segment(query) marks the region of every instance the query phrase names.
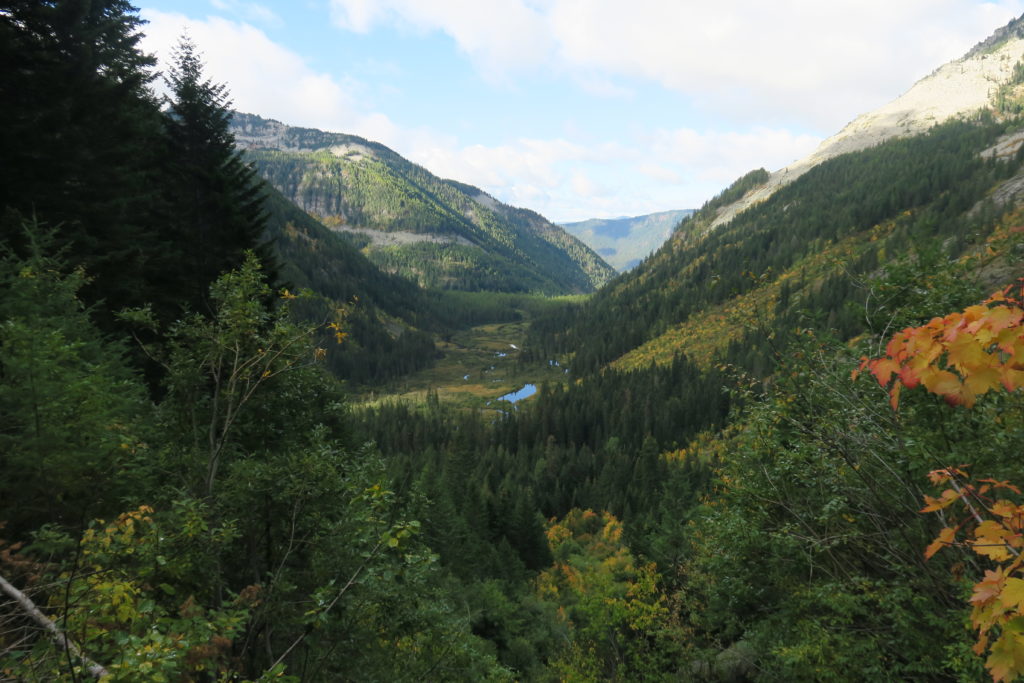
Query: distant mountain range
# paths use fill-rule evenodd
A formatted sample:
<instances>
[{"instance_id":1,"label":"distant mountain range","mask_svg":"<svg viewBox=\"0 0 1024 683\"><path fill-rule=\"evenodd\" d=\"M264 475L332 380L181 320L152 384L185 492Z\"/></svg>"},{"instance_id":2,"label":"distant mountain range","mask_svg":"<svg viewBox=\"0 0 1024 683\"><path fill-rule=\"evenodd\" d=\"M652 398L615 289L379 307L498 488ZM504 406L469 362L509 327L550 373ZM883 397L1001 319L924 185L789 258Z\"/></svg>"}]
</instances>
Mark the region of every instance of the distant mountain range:
<instances>
[{"instance_id":1,"label":"distant mountain range","mask_svg":"<svg viewBox=\"0 0 1024 683\"><path fill-rule=\"evenodd\" d=\"M540 292L552 294L591 292L615 275L615 270L587 245L535 212L505 205L476 187L437 177L382 145L356 136L295 127L251 114L236 113L231 127L237 142L267 181L291 201L330 228L349 237L372 262L387 272L402 275L426 287L475 291Z\"/></svg>"},{"instance_id":2,"label":"distant mountain range","mask_svg":"<svg viewBox=\"0 0 1024 683\"><path fill-rule=\"evenodd\" d=\"M694 213L692 209L664 211L640 216L608 219L592 219L559 225L593 249L618 271L623 272L634 267L665 242L682 219Z\"/></svg>"}]
</instances>

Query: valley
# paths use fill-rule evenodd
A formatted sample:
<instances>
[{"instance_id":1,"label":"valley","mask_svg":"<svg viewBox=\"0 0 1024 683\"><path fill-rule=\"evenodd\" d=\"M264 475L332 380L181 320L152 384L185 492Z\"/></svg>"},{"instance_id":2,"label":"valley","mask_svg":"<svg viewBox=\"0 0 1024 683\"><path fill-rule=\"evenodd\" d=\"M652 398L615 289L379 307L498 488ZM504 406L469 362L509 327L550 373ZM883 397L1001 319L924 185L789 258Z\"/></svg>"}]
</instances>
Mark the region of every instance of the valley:
<instances>
[{"instance_id":1,"label":"valley","mask_svg":"<svg viewBox=\"0 0 1024 683\"><path fill-rule=\"evenodd\" d=\"M431 392L439 401L465 409L491 411L508 409L497 401L501 396L514 392L526 384L559 383L566 381L567 369L556 358L545 362L524 363L521 359L521 351L533 315L550 303L545 297L537 297L527 306L515 309L520 319L513 322L490 323L456 331L435 342L437 358L430 367L404 376L394 383L353 389L352 401L358 406L372 406L383 402L396 400L413 404L425 403Z\"/></svg>"},{"instance_id":2,"label":"valley","mask_svg":"<svg viewBox=\"0 0 1024 683\"><path fill-rule=\"evenodd\" d=\"M0 5L0 52L17 67L0 71L0 91L17 103L0 111L0 412L0 680L121 681L615 681L1024 681L1024 264L1024 17L1015 19L884 106L864 113L809 155L774 172L755 164L698 208L566 226L606 240L588 245L546 217L461 180L448 179L371 139L236 111L186 34L178 41L159 96L141 32L167 18L116 1ZM529 137L495 146L398 133L399 118L363 115L320 73L296 81L330 111L343 111L444 166L478 173L508 194L564 208L564 186L606 212L625 188L664 179L695 182L671 169L671 154L719 155L695 130L644 130L659 150L650 157L615 145L589 144L567 117L553 141ZM422 117L441 101L383 87L403 68L366 59L382 83L361 96L416 104L401 111ZM369 50L374 27L407 7L350 17L339 2L329 28L351 19L345 49ZM638 117L646 103L617 90L619 75L586 84ZM245 38L276 58L257 67L308 67L267 46L274 21ZM623 175L593 183L575 163L612 159ZM413 24L373 40L433 40L430 26ZM467 137L478 124L467 102L445 110ZM496 125L526 115L502 98ZM520 30L559 22L531 22L544 2L518 16ZM772 144L789 135L758 127Z\"/></svg>"}]
</instances>

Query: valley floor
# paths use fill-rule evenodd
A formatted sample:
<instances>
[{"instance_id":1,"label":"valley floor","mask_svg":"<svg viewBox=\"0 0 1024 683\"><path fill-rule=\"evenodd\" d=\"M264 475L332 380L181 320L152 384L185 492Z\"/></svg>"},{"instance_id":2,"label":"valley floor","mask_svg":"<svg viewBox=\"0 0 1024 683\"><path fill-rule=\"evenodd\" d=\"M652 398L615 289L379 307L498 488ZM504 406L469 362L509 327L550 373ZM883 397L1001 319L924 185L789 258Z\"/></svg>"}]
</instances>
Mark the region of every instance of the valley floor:
<instances>
[{"instance_id":1,"label":"valley floor","mask_svg":"<svg viewBox=\"0 0 1024 683\"><path fill-rule=\"evenodd\" d=\"M520 353L529 325L529 319L515 322L494 323L476 326L453 333L448 340L440 339L436 342L437 353L441 356L433 366L404 377L400 381L381 387L375 387L354 391L351 401L358 405L371 405L394 399L415 403L425 402L429 392L434 391L440 401L467 408L498 408L496 403L500 397L518 390L525 385L562 381L568 371L558 359L550 359L548 363L524 365L520 361Z\"/></svg>"}]
</instances>

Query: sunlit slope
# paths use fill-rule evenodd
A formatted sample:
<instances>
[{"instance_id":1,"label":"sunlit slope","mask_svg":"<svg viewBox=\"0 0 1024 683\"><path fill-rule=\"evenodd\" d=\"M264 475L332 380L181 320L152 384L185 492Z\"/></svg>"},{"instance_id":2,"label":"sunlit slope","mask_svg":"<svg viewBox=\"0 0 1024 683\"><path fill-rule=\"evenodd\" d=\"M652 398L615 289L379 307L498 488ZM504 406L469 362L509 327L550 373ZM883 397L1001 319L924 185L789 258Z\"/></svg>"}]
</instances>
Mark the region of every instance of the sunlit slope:
<instances>
[{"instance_id":1,"label":"sunlit slope","mask_svg":"<svg viewBox=\"0 0 1024 683\"><path fill-rule=\"evenodd\" d=\"M1023 72L1020 62L1024 57L1024 18L1018 18L999 29L960 58L943 65L917 82L898 98L874 110L858 116L840 131L822 142L812 154L772 173L764 184L740 198L721 207L711 221L712 228L723 225L745 210L763 201L819 164L841 155L869 148L891 139L916 135L948 121L972 115L982 108L1019 111Z\"/></svg>"}]
</instances>

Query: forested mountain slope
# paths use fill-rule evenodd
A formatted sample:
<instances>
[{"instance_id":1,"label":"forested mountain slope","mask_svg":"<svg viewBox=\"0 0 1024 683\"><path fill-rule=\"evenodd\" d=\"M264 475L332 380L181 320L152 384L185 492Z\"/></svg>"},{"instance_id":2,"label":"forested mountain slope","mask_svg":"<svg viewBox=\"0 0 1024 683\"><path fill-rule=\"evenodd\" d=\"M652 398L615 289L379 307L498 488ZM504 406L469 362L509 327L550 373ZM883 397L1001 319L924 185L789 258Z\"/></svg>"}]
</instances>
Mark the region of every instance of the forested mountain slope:
<instances>
[{"instance_id":1,"label":"forested mountain slope","mask_svg":"<svg viewBox=\"0 0 1024 683\"><path fill-rule=\"evenodd\" d=\"M414 283L400 276L385 273L369 261L350 242L322 225L271 188L266 187L267 236L280 263L280 278L294 291L309 290L315 295L297 302L293 307L297 315L316 321L329 320L339 310L344 311L347 339L345 346L324 343L325 363L338 377L362 384L387 381L432 363L435 355L434 334L453 323L436 304L437 300Z\"/></svg>"},{"instance_id":2,"label":"forested mountain slope","mask_svg":"<svg viewBox=\"0 0 1024 683\"><path fill-rule=\"evenodd\" d=\"M232 125L239 145L256 164L261 175L293 202L332 228L349 235L378 266L432 287L449 289L565 293L593 291L613 275L615 271L587 246L533 211L506 206L475 187L438 178L384 146L355 136L292 127L250 114L235 113Z\"/></svg>"},{"instance_id":3,"label":"forested mountain slope","mask_svg":"<svg viewBox=\"0 0 1024 683\"><path fill-rule=\"evenodd\" d=\"M724 226L705 234L688 230L714 211L713 205L682 224L673 239L639 268L617 278L581 310L575 324L557 335L556 350L563 353L575 351L574 372L587 374L632 352L630 366L654 360L668 362L678 350L708 359L734 346L752 354L752 347L742 339L753 322L773 328L797 324L800 310L810 310L849 337L865 326L854 305L860 281L876 273L889 259L928 247L954 258L982 244L1000 216L1017 198L1013 191L994 194L997 187L1016 188L1018 142L1011 146L1012 153L999 160L982 154L1016 125L985 115L969 121L954 121L915 137L899 139L824 162ZM611 324L620 318L633 321L627 330ZM582 341L594 339L598 330L605 330L597 343ZM698 345L717 353L698 353Z\"/></svg>"}]
</instances>

